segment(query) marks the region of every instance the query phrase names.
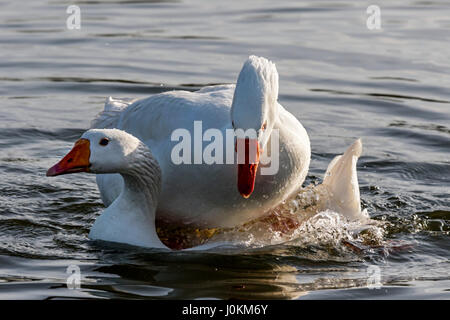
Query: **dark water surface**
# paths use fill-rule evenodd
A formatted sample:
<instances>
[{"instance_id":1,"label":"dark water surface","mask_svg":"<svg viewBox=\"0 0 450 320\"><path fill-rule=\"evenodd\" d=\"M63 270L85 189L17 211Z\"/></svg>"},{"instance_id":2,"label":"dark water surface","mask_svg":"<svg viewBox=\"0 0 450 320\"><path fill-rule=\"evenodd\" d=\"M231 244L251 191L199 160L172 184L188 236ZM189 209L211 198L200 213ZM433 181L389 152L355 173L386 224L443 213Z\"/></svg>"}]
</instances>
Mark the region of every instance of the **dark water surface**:
<instances>
[{"instance_id":1,"label":"dark water surface","mask_svg":"<svg viewBox=\"0 0 450 320\"><path fill-rule=\"evenodd\" d=\"M371 31L366 26L368 1L243 1L237 2L187 1L76 1L81 8L81 30L66 30L66 9L70 1L0 1L0 299L40 299L66 297L93 298L359 298L363 299L416 298L448 299L450 287L450 196L450 4L446 1L376 1L381 9L382 29ZM364 149L358 168L363 206L375 220L385 221L383 244L355 249L335 240L345 233L339 224L332 230L315 230L296 242L268 247L208 252L185 252L165 253L93 243L87 237L91 225L103 208L93 175L75 175L47 178L44 171L62 156L88 127L90 121L103 107L105 96L142 97L172 89L196 89L206 84L235 82L243 62L249 54L265 56L276 62L280 77L280 102L302 122L310 136L313 154L307 183L321 180L328 163L358 137L363 139ZM69 290L66 286L66 268L76 264L81 270L81 290ZM380 267L381 289L367 289L368 266Z\"/></svg>"}]
</instances>

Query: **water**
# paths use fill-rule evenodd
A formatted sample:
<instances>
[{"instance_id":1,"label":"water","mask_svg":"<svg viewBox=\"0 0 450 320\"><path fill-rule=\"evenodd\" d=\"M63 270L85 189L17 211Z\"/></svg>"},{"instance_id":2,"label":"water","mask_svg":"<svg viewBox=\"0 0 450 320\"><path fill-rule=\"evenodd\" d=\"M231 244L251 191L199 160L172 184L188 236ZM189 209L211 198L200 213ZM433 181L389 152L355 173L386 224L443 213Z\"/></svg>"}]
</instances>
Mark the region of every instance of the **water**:
<instances>
[{"instance_id":1,"label":"water","mask_svg":"<svg viewBox=\"0 0 450 320\"><path fill-rule=\"evenodd\" d=\"M77 1L81 8L81 30L66 30L66 1L0 1L0 176L0 298L44 299L65 297L84 298L280 298L286 299L343 298L383 299L388 298L449 298L450 166L450 119L449 4L444 1L376 1L381 8L382 30L369 31L366 26L366 4L347 1L242 1L238 3L195 1ZM235 82L243 61L251 54L265 56L276 62L280 77L280 102L302 122L310 136L313 153L307 183L320 182L329 162L357 138L362 137L364 149L358 168L363 206L376 221L383 222L381 239L364 231L354 235L354 229L331 213L319 223L309 225L296 239L284 244L251 248L234 248L205 252L182 252L166 253L90 242L87 236L91 225L103 208L93 175L73 175L47 179L44 172L64 154L89 125L90 120L102 109L105 97L142 97L172 89L194 90L206 84ZM66 269L71 264L81 268L82 285L80 291L66 288ZM381 289L367 289L369 266L380 267Z\"/></svg>"}]
</instances>

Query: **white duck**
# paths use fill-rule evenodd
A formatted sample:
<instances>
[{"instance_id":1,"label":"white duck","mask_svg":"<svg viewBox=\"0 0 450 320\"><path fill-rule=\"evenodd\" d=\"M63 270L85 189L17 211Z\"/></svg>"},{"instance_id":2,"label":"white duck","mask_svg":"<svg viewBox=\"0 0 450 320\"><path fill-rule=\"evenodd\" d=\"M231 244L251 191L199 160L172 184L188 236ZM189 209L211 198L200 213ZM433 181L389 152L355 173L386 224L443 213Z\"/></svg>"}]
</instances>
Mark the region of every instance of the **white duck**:
<instances>
[{"instance_id":1,"label":"white duck","mask_svg":"<svg viewBox=\"0 0 450 320\"><path fill-rule=\"evenodd\" d=\"M157 218L170 223L189 224L205 227L232 227L262 216L292 194L303 182L308 171L310 160L310 142L306 131L300 122L277 102L278 96L278 75L275 65L265 58L250 56L243 66L236 85L223 85L206 87L196 92L178 91L166 92L133 102L109 98L103 110L92 123L92 128L117 128L132 134L150 147L162 170L162 192L156 214ZM228 129L254 129L257 133L256 139L246 139L246 157L257 160L253 165L222 164L175 164L171 159L172 150L180 141L171 141L171 136L175 129L186 129L191 136L195 137L194 121L202 121L202 131L213 128L218 129L224 138ZM111 204L124 187L121 175L97 175L97 182L105 205ZM279 171L272 175L261 175L261 167L271 167L269 153L274 131L279 132ZM195 161L195 141L192 145L191 163ZM211 142L203 142L199 150L203 150ZM224 142L224 159L226 154Z\"/></svg>"},{"instance_id":2,"label":"white duck","mask_svg":"<svg viewBox=\"0 0 450 320\"><path fill-rule=\"evenodd\" d=\"M54 176L82 172L101 174L119 173L125 183L120 194L96 220L89 234L90 239L121 243L151 248L168 249L159 239L155 226L155 211L159 201L161 185L161 169L148 147L142 142L133 136L121 130L113 129L91 129L84 133L71 150L65 157L47 171L47 176ZM319 185L316 192L326 196L323 200L321 210L332 209L344 215L353 220L363 218L360 207L358 180L356 174L356 162L361 152L361 143L358 139L343 155L335 158L329 166L323 184Z\"/></svg>"}]
</instances>

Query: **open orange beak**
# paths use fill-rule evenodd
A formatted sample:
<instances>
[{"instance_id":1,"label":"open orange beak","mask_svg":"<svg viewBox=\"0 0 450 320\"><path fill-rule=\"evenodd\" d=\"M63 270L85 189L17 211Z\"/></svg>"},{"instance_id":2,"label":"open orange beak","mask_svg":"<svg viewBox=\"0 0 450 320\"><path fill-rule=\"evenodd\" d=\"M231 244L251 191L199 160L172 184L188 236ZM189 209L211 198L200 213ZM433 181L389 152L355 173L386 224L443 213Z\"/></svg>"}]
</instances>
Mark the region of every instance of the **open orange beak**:
<instances>
[{"instance_id":1,"label":"open orange beak","mask_svg":"<svg viewBox=\"0 0 450 320\"><path fill-rule=\"evenodd\" d=\"M83 172L89 172L89 168L90 164L89 162L90 154L90 144L89 140L85 139L79 139L75 144L71 151L61 160L47 171L46 176L55 176L72 173Z\"/></svg>"},{"instance_id":2,"label":"open orange beak","mask_svg":"<svg viewBox=\"0 0 450 320\"><path fill-rule=\"evenodd\" d=\"M259 162L260 153L259 144L257 139L248 139L250 138L243 139L237 138L235 148L237 153L238 167L238 189L241 195L245 198L249 198L254 189L256 174Z\"/></svg>"}]
</instances>

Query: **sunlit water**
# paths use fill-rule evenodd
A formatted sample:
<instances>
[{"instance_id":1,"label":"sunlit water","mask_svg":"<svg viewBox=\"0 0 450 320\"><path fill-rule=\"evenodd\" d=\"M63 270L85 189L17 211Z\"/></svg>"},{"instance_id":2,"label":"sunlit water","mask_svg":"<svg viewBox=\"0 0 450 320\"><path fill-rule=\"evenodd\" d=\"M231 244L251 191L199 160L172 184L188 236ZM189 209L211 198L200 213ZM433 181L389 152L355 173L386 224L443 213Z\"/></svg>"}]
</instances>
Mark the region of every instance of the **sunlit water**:
<instances>
[{"instance_id":1,"label":"sunlit water","mask_svg":"<svg viewBox=\"0 0 450 320\"><path fill-rule=\"evenodd\" d=\"M449 4L444 1L376 1L381 8L382 29L371 31L366 28L366 3L345 1L242 1L238 3L199 1L164 2L154 1L77 1L81 8L81 30L66 30L66 1L6 1L0 3L0 298L42 299L63 297L98 298L374 298L449 298L450 166L450 87ZM348 222L334 212L326 211L301 225L289 239L281 242L275 230L264 244L255 241L249 232L240 237L237 246L224 246L206 251L162 252L91 242L87 237L91 225L103 208L93 175L75 175L47 178L44 171L64 154L89 125L90 120L101 110L106 96L142 97L172 89L194 90L206 84L234 82L244 60L251 54L263 55L276 62L280 77L280 102L303 123L310 136L313 154L306 185L321 182L328 163L358 137L363 138L364 152L358 163L362 205L376 222L368 227ZM68 265L80 266L82 281L80 290L69 290L66 285ZM381 289L371 289L367 287L373 265L380 269Z\"/></svg>"}]
</instances>

